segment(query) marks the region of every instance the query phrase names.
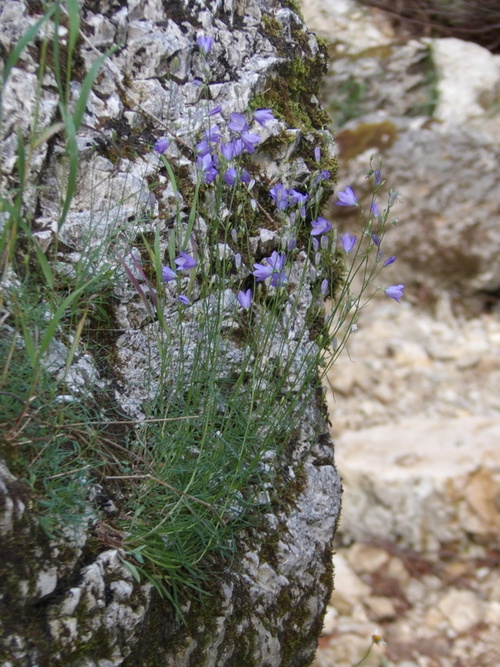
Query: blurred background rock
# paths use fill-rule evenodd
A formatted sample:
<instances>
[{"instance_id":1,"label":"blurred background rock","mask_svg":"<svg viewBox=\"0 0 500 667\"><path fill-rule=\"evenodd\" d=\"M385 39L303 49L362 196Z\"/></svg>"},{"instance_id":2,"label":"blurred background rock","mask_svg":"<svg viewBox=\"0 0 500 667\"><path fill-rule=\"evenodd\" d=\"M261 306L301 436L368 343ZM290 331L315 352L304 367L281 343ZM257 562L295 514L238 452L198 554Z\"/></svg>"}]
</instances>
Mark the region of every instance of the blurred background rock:
<instances>
[{"instance_id":1,"label":"blurred background rock","mask_svg":"<svg viewBox=\"0 0 500 667\"><path fill-rule=\"evenodd\" d=\"M336 582L315 667L351 666L366 653L374 627L378 626L388 645L374 646L365 665L444 667L493 667L500 663L500 393L500 191L498 174L500 161L500 8L497 3L426 0L403 2L332 0L303 0L303 12L308 26L328 42L330 65L323 87L323 103L330 113L340 159L339 189L351 185L366 209L371 197L364 176L374 155L383 159L383 177L400 193L399 224L385 237L386 254L398 256L397 262L383 271L384 284L405 283L405 299L398 305L382 297L374 299L360 317L359 332L351 338L348 353L338 360L329 378L329 397L337 460L345 490L335 566ZM359 220L349 210L331 206L331 218L342 231L354 232Z\"/></svg>"}]
</instances>

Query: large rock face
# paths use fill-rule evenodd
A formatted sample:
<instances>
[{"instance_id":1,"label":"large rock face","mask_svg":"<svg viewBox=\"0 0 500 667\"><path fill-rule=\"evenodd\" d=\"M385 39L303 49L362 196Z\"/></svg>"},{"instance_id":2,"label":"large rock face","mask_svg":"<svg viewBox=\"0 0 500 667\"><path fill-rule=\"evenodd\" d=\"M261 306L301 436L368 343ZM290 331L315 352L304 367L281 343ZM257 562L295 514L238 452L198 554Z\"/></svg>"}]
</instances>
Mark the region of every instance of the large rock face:
<instances>
[{"instance_id":1,"label":"large rock face","mask_svg":"<svg viewBox=\"0 0 500 667\"><path fill-rule=\"evenodd\" d=\"M36 108L39 128L54 128L31 147L26 172L25 211L30 211L34 235L52 263L57 285L71 279L89 256L96 272L104 268L118 276L106 306L112 334L99 339L99 348L69 350L83 331L54 339L42 361L54 383L64 382L58 404L64 405L84 396L91 403L100 391L108 397L99 414L123 415L139 425L162 384L171 392L178 375L206 344L202 326L214 307L210 292L202 292L198 282L185 280L193 307L182 320L176 296L167 284L164 323L178 326L190 344L183 349L173 340L167 370L157 347L164 332L152 314L153 291L143 270L145 239L168 256L169 232L177 219L184 235L191 231L189 250L192 254L208 239L213 222L209 217L192 219L184 196L193 197L192 169L194 138L201 133L209 110L218 105L225 123L231 112L245 112L249 106L273 106L277 119L259 131L262 147L247 166L257 183L254 210L269 208L268 186L282 175L292 186L314 170L313 149L327 134L315 93L326 59L314 35L306 30L300 17L284 3L259 0L81 3L80 32L73 61L73 78L68 87L70 109L82 92L82 80L101 54L117 44L117 50L104 61L89 96L76 139L79 176L63 226L59 225L68 163L50 62L40 82L41 35L20 55L3 92L2 193L17 188L18 136L28 143ZM331 588L331 546L340 509L340 485L333 459L333 447L325 422L324 400L315 374L305 382L299 421L290 425L284 449L260 463L259 475L275 465L274 488L264 485L261 520L237 534L233 560L210 579L209 596L180 595L183 624L147 580L136 576L140 560L124 566L123 536L113 522L122 515L128 487L109 489L82 475L78 488L88 486L86 519L76 526L62 527L50 539L40 527L35 495L2 464L0 480L1 514L0 663L8 667L206 666L304 666L312 660ZM295 308L285 304L283 319L273 333L267 365L279 376L297 377L316 347L306 331L317 277L305 254L299 252L292 270L303 276ZM224 331L233 332L219 348L217 381L257 357L245 357L244 331L235 313L235 293L229 289L223 298ZM4 2L0 10L0 41L7 54L40 17L32 2ZM281 248L280 226L267 227L273 216L264 210L262 219L250 235L247 253L232 271L242 281L251 273L251 263ZM167 155L180 184L178 193L150 146L162 135L171 140ZM217 244L218 261L233 257L232 236ZM207 59L196 45L199 35L213 36L213 47ZM286 383L276 401L276 415L294 393ZM68 31L64 12L58 30L64 56ZM124 447L129 436L116 432L115 447ZM16 286L17 276L10 273L3 287ZM267 317L264 306L255 319L259 323ZM241 511L232 505L227 510L229 518ZM292 346L297 353L293 360L286 355ZM41 30L51 34L51 20Z\"/></svg>"}]
</instances>

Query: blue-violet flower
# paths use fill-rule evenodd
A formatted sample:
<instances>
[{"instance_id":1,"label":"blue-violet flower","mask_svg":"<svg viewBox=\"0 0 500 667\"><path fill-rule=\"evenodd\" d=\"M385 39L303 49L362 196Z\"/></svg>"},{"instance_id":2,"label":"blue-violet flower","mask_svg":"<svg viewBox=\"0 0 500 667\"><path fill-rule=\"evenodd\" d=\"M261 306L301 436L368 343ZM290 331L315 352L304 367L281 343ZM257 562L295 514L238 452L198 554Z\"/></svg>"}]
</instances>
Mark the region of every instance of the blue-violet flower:
<instances>
[{"instance_id":1,"label":"blue-violet flower","mask_svg":"<svg viewBox=\"0 0 500 667\"><path fill-rule=\"evenodd\" d=\"M248 124L243 114L233 112L230 115L230 121L228 124L229 129L233 132L240 133L244 132L248 130Z\"/></svg>"},{"instance_id":2,"label":"blue-violet flower","mask_svg":"<svg viewBox=\"0 0 500 667\"><path fill-rule=\"evenodd\" d=\"M154 150L160 154L164 154L168 147L170 143L169 139L163 138L162 138L157 141L156 142L154 146Z\"/></svg>"},{"instance_id":3,"label":"blue-violet flower","mask_svg":"<svg viewBox=\"0 0 500 667\"><path fill-rule=\"evenodd\" d=\"M326 233L332 229L331 224L325 219L319 216L318 219L314 221L310 221L313 228L310 235L316 236L321 234Z\"/></svg>"},{"instance_id":4,"label":"blue-violet flower","mask_svg":"<svg viewBox=\"0 0 500 667\"><path fill-rule=\"evenodd\" d=\"M241 307L245 309L249 309L251 305L252 301L252 293L251 289L249 289L245 292L240 290L237 295L237 299Z\"/></svg>"},{"instance_id":5,"label":"blue-violet flower","mask_svg":"<svg viewBox=\"0 0 500 667\"><path fill-rule=\"evenodd\" d=\"M175 263L179 270L189 270L195 267L197 263L195 259L186 253L180 250L180 256L175 259Z\"/></svg>"},{"instance_id":6,"label":"blue-violet flower","mask_svg":"<svg viewBox=\"0 0 500 667\"><path fill-rule=\"evenodd\" d=\"M403 295L404 291L404 284L399 284L397 285L390 286L384 289L387 296L399 302Z\"/></svg>"},{"instance_id":7,"label":"blue-violet flower","mask_svg":"<svg viewBox=\"0 0 500 667\"><path fill-rule=\"evenodd\" d=\"M272 110L268 109L259 109L254 112L254 118L260 125L264 126L267 122L275 119L274 114L273 116Z\"/></svg>"},{"instance_id":8,"label":"blue-violet flower","mask_svg":"<svg viewBox=\"0 0 500 667\"><path fill-rule=\"evenodd\" d=\"M279 210L285 210L288 208L289 202L288 203L289 191L281 184L278 183L270 189L270 194L275 204Z\"/></svg>"},{"instance_id":9,"label":"blue-violet flower","mask_svg":"<svg viewBox=\"0 0 500 667\"><path fill-rule=\"evenodd\" d=\"M162 278L163 282L167 283L168 282L176 279L177 275L174 270L167 266L162 266Z\"/></svg>"},{"instance_id":10,"label":"blue-violet flower","mask_svg":"<svg viewBox=\"0 0 500 667\"><path fill-rule=\"evenodd\" d=\"M232 167L228 169L227 169L224 175L224 180L227 185L232 186L238 181L238 173L236 169L237 168Z\"/></svg>"},{"instance_id":11,"label":"blue-violet flower","mask_svg":"<svg viewBox=\"0 0 500 667\"><path fill-rule=\"evenodd\" d=\"M358 204L358 202L354 192L350 186L346 186L345 191L338 192L338 200L335 205L342 206L354 206Z\"/></svg>"},{"instance_id":12,"label":"blue-violet flower","mask_svg":"<svg viewBox=\"0 0 500 667\"><path fill-rule=\"evenodd\" d=\"M241 141L248 153L253 154L255 151L255 147L260 141L260 136L249 132L243 132L241 135Z\"/></svg>"},{"instance_id":13,"label":"blue-violet flower","mask_svg":"<svg viewBox=\"0 0 500 667\"><path fill-rule=\"evenodd\" d=\"M213 38L209 36L201 35L200 35L197 40L197 44L201 51L202 51L206 54L208 54L211 50L213 43Z\"/></svg>"},{"instance_id":14,"label":"blue-violet flower","mask_svg":"<svg viewBox=\"0 0 500 667\"><path fill-rule=\"evenodd\" d=\"M319 174L317 174L313 180L313 182L314 186L318 185L321 182L330 178L331 174L330 171L326 170L322 170Z\"/></svg>"},{"instance_id":15,"label":"blue-violet flower","mask_svg":"<svg viewBox=\"0 0 500 667\"><path fill-rule=\"evenodd\" d=\"M357 240L357 236L355 235L351 237L350 233L345 233L339 237L343 248L346 253L351 252L355 246Z\"/></svg>"}]
</instances>

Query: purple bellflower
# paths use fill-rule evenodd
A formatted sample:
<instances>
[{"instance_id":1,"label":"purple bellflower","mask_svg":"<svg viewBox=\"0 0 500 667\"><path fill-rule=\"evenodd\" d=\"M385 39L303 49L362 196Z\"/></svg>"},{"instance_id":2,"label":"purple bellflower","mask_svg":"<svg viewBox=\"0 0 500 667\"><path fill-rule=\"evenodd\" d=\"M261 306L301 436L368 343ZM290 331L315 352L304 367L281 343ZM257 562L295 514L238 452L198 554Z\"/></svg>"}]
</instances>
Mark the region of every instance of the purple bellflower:
<instances>
[{"instance_id":1,"label":"purple bellflower","mask_svg":"<svg viewBox=\"0 0 500 667\"><path fill-rule=\"evenodd\" d=\"M162 266L162 278L163 282L167 283L170 281L175 280L177 276L176 272L169 267L167 266Z\"/></svg>"},{"instance_id":2,"label":"purple bellflower","mask_svg":"<svg viewBox=\"0 0 500 667\"><path fill-rule=\"evenodd\" d=\"M301 206L305 205L309 198L309 194L304 194L294 189L290 189L289 193L289 197L290 205L298 204Z\"/></svg>"},{"instance_id":3,"label":"purple bellflower","mask_svg":"<svg viewBox=\"0 0 500 667\"><path fill-rule=\"evenodd\" d=\"M255 151L255 147L260 141L260 136L249 132L243 132L241 135L241 141L246 151L252 155Z\"/></svg>"},{"instance_id":4,"label":"purple bellflower","mask_svg":"<svg viewBox=\"0 0 500 667\"><path fill-rule=\"evenodd\" d=\"M210 117L221 113L222 109L222 107L221 106L217 106L215 107L209 111L207 115Z\"/></svg>"},{"instance_id":5,"label":"purple bellflower","mask_svg":"<svg viewBox=\"0 0 500 667\"><path fill-rule=\"evenodd\" d=\"M197 166L203 171L204 181L207 183L211 183L216 177L218 173L216 163L214 159L210 153L198 157Z\"/></svg>"},{"instance_id":6,"label":"purple bellflower","mask_svg":"<svg viewBox=\"0 0 500 667\"><path fill-rule=\"evenodd\" d=\"M381 243L381 239L380 238L377 234L373 233L371 238L372 238L373 243L378 247L380 247Z\"/></svg>"},{"instance_id":7,"label":"purple bellflower","mask_svg":"<svg viewBox=\"0 0 500 667\"><path fill-rule=\"evenodd\" d=\"M208 142L217 143L220 141L220 136L221 138L219 127L215 125L206 130L204 134L205 138Z\"/></svg>"},{"instance_id":8,"label":"purple bellflower","mask_svg":"<svg viewBox=\"0 0 500 667\"><path fill-rule=\"evenodd\" d=\"M184 305L190 305L191 302L187 296L183 294L180 294L177 300Z\"/></svg>"},{"instance_id":9,"label":"purple bellflower","mask_svg":"<svg viewBox=\"0 0 500 667\"><path fill-rule=\"evenodd\" d=\"M282 271L286 258L284 253L279 254L276 250L272 252L271 257L265 259L266 264L254 264L254 270L253 274L257 279L257 281L263 281L270 277L271 277L271 284L275 287L284 285L288 280L286 276Z\"/></svg>"},{"instance_id":10,"label":"purple bellflower","mask_svg":"<svg viewBox=\"0 0 500 667\"><path fill-rule=\"evenodd\" d=\"M356 197L354 192L350 186L346 186L345 191L338 192L338 200L335 205L342 206L354 206L358 204L358 201Z\"/></svg>"},{"instance_id":11,"label":"purple bellflower","mask_svg":"<svg viewBox=\"0 0 500 667\"><path fill-rule=\"evenodd\" d=\"M209 140L203 140L197 144L196 147L197 154L202 157L203 157L209 153L210 153L211 149L210 145L208 141Z\"/></svg>"},{"instance_id":12,"label":"purple bellflower","mask_svg":"<svg viewBox=\"0 0 500 667\"><path fill-rule=\"evenodd\" d=\"M200 35L197 40L197 44L201 51L205 53L206 54L210 53L211 50L213 45L213 38L209 36L204 35Z\"/></svg>"},{"instance_id":13,"label":"purple bellflower","mask_svg":"<svg viewBox=\"0 0 500 667\"><path fill-rule=\"evenodd\" d=\"M257 109L254 113L254 118L260 125L264 126L268 122L275 119L274 114L273 116L272 110L268 109Z\"/></svg>"},{"instance_id":14,"label":"purple bellflower","mask_svg":"<svg viewBox=\"0 0 500 667\"><path fill-rule=\"evenodd\" d=\"M162 138L157 141L156 142L154 146L154 150L160 154L164 154L168 147L170 143L170 141L166 138Z\"/></svg>"},{"instance_id":15,"label":"purple bellflower","mask_svg":"<svg viewBox=\"0 0 500 667\"><path fill-rule=\"evenodd\" d=\"M285 272L281 271L277 272L273 272L272 276L271 277L271 285L274 287L281 287L285 286L288 282L288 278Z\"/></svg>"},{"instance_id":16,"label":"purple bellflower","mask_svg":"<svg viewBox=\"0 0 500 667\"><path fill-rule=\"evenodd\" d=\"M318 219L310 222L313 228L310 233L314 236L317 236L321 234L326 233L332 229L331 224L325 219L319 216Z\"/></svg>"},{"instance_id":17,"label":"purple bellflower","mask_svg":"<svg viewBox=\"0 0 500 667\"><path fill-rule=\"evenodd\" d=\"M224 175L224 180L227 185L232 186L239 180L238 177L238 173L236 169L237 168L232 167L228 169L227 169Z\"/></svg>"},{"instance_id":18,"label":"purple bellflower","mask_svg":"<svg viewBox=\"0 0 500 667\"><path fill-rule=\"evenodd\" d=\"M319 184L321 182L330 178L331 174L329 170L323 170L313 178L313 185L315 186Z\"/></svg>"},{"instance_id":19,"label":"purple bellflower","mask_svg":"<svg viewBox=\"0 0 500 667\"><path fill-rule=\"evenodd\" d=\"M233 112L230 115L230 121L228 124L229 129L234 132L240 134L248 130L248 124L243 114Z\"/></svg>"},{"instance_id":20,"label":"purple bellflower","mask_svg":"<svg viewBox=\"0 0 500 667\"><path fill-rule=\"evenodd\" d=\"M284 265L286 257L284 253L278 253L277 251L273 251L270 258L267 258L267 261L272 268L277 271L281 271Z\"/></svg>"},{"instance_id":21,"label":"purple bellflower","mask_svg":"<svg viewBox=\"0 0 500 667\"><path fill-rule=\"evenodd\" d=\"M321 284L320 291L323 296L325 295L327 291L329 286L329 282L328 279L324 278Z\"/></svg>"},{"instance_id":22,"label":"purple bellflower","mask_svg":"<svg viewBox=\"0 0 500 667\"><path fill-rule=\"evenodd\" d=\"M222 156L228 161L232 160L235 156L235 141L231 141L226 144L221 144L220 148Z\"/></svg>"},{"instance_id":23,"label":"purple bellflower","mask_svg":"<svg viewBox=\"0 0 500 667\"><path fill-rule=\"evenodd\" d=\"M350 233L345 233L339 237L343 248L346 253L351 252L355 246L357 240L357 236L355 235L351 237Z\"/></svg>"},{"instance_id":24,"label":"purple bellflower","mask_svg":"<svg viewBox=\"0 0 500 667\"><path fill-rule=\"evenodd\" d=\"M180 250L180 256L175 259L175 263L179 270L189 270L195 267L197 263L195 259L186 253Z\"/></svg>"},{"instance_id":25,"label":"purple bellflower","mask_svg":"<svg viewBox=\"0 0 500 667\"><path fill-rule=\"evenodd\" d=\"M256 277L257 281L261 282L265 280L271 276L274 270L270 266L258 263L254 263L254 270L252 274Z\"/></svg>"},{"instance_id":26,"label":"purple bellflower","mask_svg":"<svg viewBox=\"0 0 500 667\"><path fill-rule=\"evenodd\" d=\"M380 213L378 204L375 201L370 204L370 210L371 214L375 217L379 217Z\"/></svg>"},{"instance_id":27,"label":"purple bellflower","mask_svg":"<svg viewBox=\"0 0 500 667\"><path fill-rule=\"evenodd\" d=\"M397 258L395 256L391 256L384 261L383 265L384 267L388 266L392 264L396 261Z\"/></svg>"},{"instance_id":28,"label":"purple bellflower","mask_svg":"<svg viewBox=\"0 0 500 667\"><path fill-rule=\"evenodd\" d=\"M249 289L245 292L240 290L237 295L237 299L241 307L245 309L249 309L251 305L252 301L252 293L251 289Z\"/></svg>"},{"instance_id":29,"label":"purple bellflower","mask_svg":"<svg viewBox=\"0 0 500 667\"><path fill-rule=\"evenodd\" d=\"M226 144L221 144L221 152L224 158L229 161L238 156L242 153L244 149L244 145L241 139L237 138L230 141Z\"/></svg>"},{"instance_id":30,"label":"purple bellflower","mask_svg":"<svg viewBox=\"0 0 500 667\"><path fill-rule=\"evenodd\" d=\"M393 299L398 302L399 302L403 295L404 291L404 284L399 284L397 285L390 286L384 289L387 296Z\"/></svg>"},{"instance_id":31,"label":"purple bellflower","mask_svg":"<svg viewBox=\"0 0 500 667\"><path fill-rule=\"evenodd\" d=\"M315 147L314 151L314 155L315 161L319 163L321 158L321 151L320 147Z\"/></svg>"},{"instance_id":32,"label":"purple bellflower","mask_svg":"<svg viewBox=\"0 0 500 667\"><path fill-rule=\"evenodd\" d=\"M279 210L287 210L289 203L288 199L289 197L289 191L281 184L278 183L270 189L270 194L275 204Z\"/></svg>"}]
</instances>

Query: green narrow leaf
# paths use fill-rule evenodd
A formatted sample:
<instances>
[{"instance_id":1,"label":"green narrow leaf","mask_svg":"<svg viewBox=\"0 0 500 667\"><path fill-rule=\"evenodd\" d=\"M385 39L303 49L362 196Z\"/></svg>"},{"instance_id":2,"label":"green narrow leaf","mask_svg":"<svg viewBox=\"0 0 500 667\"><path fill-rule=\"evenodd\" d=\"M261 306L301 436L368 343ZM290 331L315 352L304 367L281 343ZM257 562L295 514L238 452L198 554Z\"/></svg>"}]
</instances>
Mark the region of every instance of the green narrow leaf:
<instances>
[{"instance_id":1,"label":"green narrow leaf","mask_svg":"<svg viewBox=\"0 0 500 667\"><path fill-rule=\"evenodd\" d=\"M47 286L52 290L54 287L55 276L45 255L43 251L36 240L33 240L38 262L41 268L45 278Z\"/></svg>"},{"instance_id":2,"label":"green narrow leaf","mask_svg":"<svg viewBox=\"0 0 500 667\"><path fill-rule=\"evenodd\" d=\"M138 568L128 561L123 559L121 561L124 567L129 571L136 582L140 583L141 579L141 577Z\"/></svg>"},{"instance_id":3,"label":"green narrow leaf","mask_svg":"<svg viewBox=\"0 0 500 667\"><path fill-rule=\"evenodd\" d=\"M176 180L175 175L168 161L165 157L166 156L162 155L162 160L165 167L169 176L171 184L175 194L177 195L179 192L178 186Z\"/></svg>"},{"instance_id":4,"label":"green narrow leaf","mask_svg":"<svg viewBox=\"0 0 500 667\"><path fill-rule=\"evenodd\" d=\"M69 85L71 74L71 62L73 57L73 53L79 36L80 28L80 20L79 9L77 0L67 0L68 21L69 25L68 44L67 76L67 85Z\"/></svg>"},{"instance_id":5,"label":"green narrow leaf","mask_svg":"<svg viewBox=\"0 0 500 667\"><path fill-rule=\"evenodd\" d=\"M67 150L69 157L69 165L66 189L66 195L58 224L58 231L60 231L66 219L76 187L78 171L78 151L76 135L76 130L72 116L71 116L60 102L60 110L66 130Z\"/></svg>"},{"instance_id":6,"label":"green narrow leaf","mask_svg":"<svg viewBox=\"0 0 500 667\"><path fill-rule=\"evenodd\" d=\"M98 281L99 277L97 276L87 283L82 285L73 292L70 293L59 306L54 314L47 327L38 349L37 360L38 362L47 350L56 333L58 327L66 311L82 292L90 287L94 283Z\"/></svg>"},{"instance_id":7,"label":"green narrow leaf","mask_svg":"<svg viewBox=\"0 0 500 667\"><path fill-rule=\"evenodd\" d=\"M37 368L37 357L35 341L27 325L26 319L23 312L19 318L21 325L23 335L23 339L25 347L26 352L29 358L31 364L33 368Z\"/></svg>"},{"instance_id":8,"label":"green narrow leaf","mask_svg":"<svg viewBox=\"0 0 500 667\"><path fill-rule=\"evenodd\" d=\"M76 131L79 130L86 107L89 95L98 73L103 63L119 46L115 45L103 54L95 61L86 75L82 83L79 97L76 103L73 115L73 123Z\"/></svg>"},{"instance_id":9,"label":"green narrow leaf","mask_svg":"<svg viewBox=\"0 0 500 667\"><path fill-rule=\"evenodd\" d=\"M185 250L191 236L195 220L198 203L198 199L200 186L200 182L198 178L196 185L194 196L187 227L186 233L181 249Z\"/></svg>"},{"instance_id":10,"label":"green narrow leaf","mask_svg":"<svg viewBox=\"0 0 500 667\"><path fill-rule=\"evenodd\" d=\"M170 266L174 266L175 254L175 245L176 247L175 238L175 232L172 230L169 235L168 249Z\"/></svg>"}]
</instances>

